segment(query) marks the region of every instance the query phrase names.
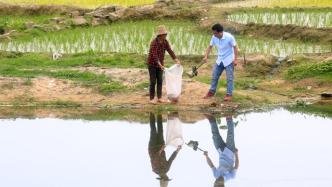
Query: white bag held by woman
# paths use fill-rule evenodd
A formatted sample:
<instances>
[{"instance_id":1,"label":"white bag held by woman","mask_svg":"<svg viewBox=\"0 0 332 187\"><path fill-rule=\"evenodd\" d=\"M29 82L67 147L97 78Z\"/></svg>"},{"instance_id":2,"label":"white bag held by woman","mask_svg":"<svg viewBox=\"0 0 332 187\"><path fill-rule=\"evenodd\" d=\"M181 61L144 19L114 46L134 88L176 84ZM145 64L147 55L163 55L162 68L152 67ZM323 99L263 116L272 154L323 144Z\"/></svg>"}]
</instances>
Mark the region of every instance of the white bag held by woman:
<instances>
[{"instance_id":1,"label":"white bag held by woman","mask_svg":"<svg viewBox=\"0 0 332 187\"><path fill-rule=\"evenodd\" d=\"M169 100L173 101L177 101L180 95L181 95L182 87L182 80L183 70L183 66L178 64L176 64L168 68L165 69L166 88L167 96Z\"/></svg>"},{"instance_id":2,"label":"white bag held by woman","mask_svg":"<svg viewBox=\"0 0 332 187\"><path fill-rule=\"evenodd\" d=\"M166 141L166 145L170 145L175 147L182 146L184 143L182 131L182 125L180 119L177 117L172 117L167 120L167 132Z\"/></svg>"}]
</instances>

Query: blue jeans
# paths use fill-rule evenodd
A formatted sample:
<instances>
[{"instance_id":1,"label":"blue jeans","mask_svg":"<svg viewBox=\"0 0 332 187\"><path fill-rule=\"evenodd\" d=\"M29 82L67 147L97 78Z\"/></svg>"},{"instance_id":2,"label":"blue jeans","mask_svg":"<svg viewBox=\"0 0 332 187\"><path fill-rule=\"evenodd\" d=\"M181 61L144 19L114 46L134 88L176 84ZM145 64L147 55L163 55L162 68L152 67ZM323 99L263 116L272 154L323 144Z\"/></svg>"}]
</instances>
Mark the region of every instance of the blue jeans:
<instances>
[{"instance_id":1,"label":"blue jeans","mask_svg":"<svg viewBox=\"0 0 332 187\"><path fill-rule=\"evenodd\" d=\"M230 95L230 97L233 93L234 82L233 84L234 76L234 64L232 63L229 65L225 67L224 67L223 63L220 63L220 65L216 64L214 65L212 77L211 84L210 92L215 93L216 93L218 82L221 75L224 70L226 70L227 88L227 95Z\"/></svg>"},{"instance_id":2,"label":"blue jeans","mask_svg":"<svg viewBox=\"0 0 332 187\"><path fill-rule=\"evenodd\" d=\"M218 150L220 148L222 152L225 148L226 147L232 151L233 152L235 152L235 147L234 130L234 126L233 119L226 119L228 129L227 131L227 135L226 142L224 142L224 141L220 134L215 117L208 119L211 126L212 136L215 148Z\"/></svg>"}]
</instances>

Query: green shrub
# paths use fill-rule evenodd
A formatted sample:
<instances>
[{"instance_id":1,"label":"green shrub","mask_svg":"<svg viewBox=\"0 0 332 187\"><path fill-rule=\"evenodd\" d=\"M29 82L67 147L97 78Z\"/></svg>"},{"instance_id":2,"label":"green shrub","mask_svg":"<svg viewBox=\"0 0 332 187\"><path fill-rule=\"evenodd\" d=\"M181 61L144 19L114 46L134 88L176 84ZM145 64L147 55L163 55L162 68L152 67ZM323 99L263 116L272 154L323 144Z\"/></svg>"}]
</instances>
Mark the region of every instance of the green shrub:
<instances>
[{"instance_id":1,"label":"green shrub","mask_svg":"<svg viewBox=\"0 0 332 187\"><path fill-rule=\"evenodd\" d=\"M295 80L311 77L319 77L324 76L332 77L332 61L328 61L330 62L325 62L314 64L304 64L293 67L292 67L287 71L286 78L291 79L297 79Z\"/></svg>"}]
</instances>

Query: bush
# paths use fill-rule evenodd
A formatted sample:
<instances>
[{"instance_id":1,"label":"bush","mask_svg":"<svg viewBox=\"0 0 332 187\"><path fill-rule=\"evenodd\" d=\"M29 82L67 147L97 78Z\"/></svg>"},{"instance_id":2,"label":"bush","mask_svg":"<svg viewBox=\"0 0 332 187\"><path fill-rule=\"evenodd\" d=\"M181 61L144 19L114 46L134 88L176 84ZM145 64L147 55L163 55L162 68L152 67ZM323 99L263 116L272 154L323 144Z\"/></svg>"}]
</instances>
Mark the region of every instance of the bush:
<instances>
[{"instance_id":1,"label":"bush","mask_svg":"<svg viewBox=\"0 0 332 187\"><path fill-rule=\"evenodd\" d=\"M290 68L287 72L286 77L289 79L301 79L310 77L323 76L332 76L332 61L328 61L330 62L326 62L314 64L305 64L293 67Z\"/></svg>"}]
</instances>

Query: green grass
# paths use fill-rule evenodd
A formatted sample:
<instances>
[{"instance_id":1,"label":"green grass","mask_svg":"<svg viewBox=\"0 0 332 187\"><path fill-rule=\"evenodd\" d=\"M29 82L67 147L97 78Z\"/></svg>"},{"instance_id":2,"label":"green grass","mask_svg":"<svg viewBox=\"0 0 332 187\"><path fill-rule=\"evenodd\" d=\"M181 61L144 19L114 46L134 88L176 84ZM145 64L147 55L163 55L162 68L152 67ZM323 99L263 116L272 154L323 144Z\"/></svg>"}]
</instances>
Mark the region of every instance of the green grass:
<instances>
[{"instance_id":1,"label":"green grass","mask_svg":"<svg viewBox=\"0 0 332 187\"><path fill-rule=\"evenodd\" d=\"M32 85L31 78L42 76L46 76L59 79L70 80L92 88L102 94L109 94L116 91L125 91L129 89L118 82L111 80L111 78L103 74L96 74L91 72L74 70L68 70L68 68L79 68L84 66L105 67L130 68L146 68L145 56L129 54L94 53L89 52L79 54L67 55L56 61L52 60L50 54L38 53L28 53L24 54L20 53L0 52L0 75L3 76L27 78L22 84L27 86Z\"/></svg>"},{"instance_id":2,"label":"green grass","mask_svg":"<svg viewBox=\"0 0 332 187\"><path fill-rule=\"evenodd\" d=\"M332 81L332 61L328 61L330 62L314 63L307 63L294 66L289 68L286 73L286 78L289 79L297 80L310 77L315 77L330 81L331 83Z\"/></svg>"},{"instance_id":3,"label":"green grass","mask_svg":"<svg viewBox=\"0 0 332 187\"><path fill-rule=\"evenodd\" d=\"M28 22L32 22L35 24L40 24L47 23L49 19L56 16L57 15L27 15L23 16L7 15L0 15L0 27L1 27L5 29L26 30L26 25L24 25Z\"/></svg>"},{"instance_id":4,"label":"green grass","mask_svg":"<svg viewBox=\"0 0 332 187\"><path fill-rule=\"evenodd\" d=\"M284 9L280 8L268 9L259 9L255 8L250 10L243 10L235 13L228 16L228 20L231 21L244 24L250 23L267 24L279 24L284 25L291 24L301 26L321 28L324 27L332 27L332 9Z\"/></svg>"},{"instance_id":5,"label":"green grass","mask_svg":"<svg viewBox=\"0 0 332 187\"><path fill-rule=\"evenodd\" d=\"M56 100L56 101L43 102L39 102L34 105L36 107L47 107L49 106L59 108L70 108L75 107L73 108L81 107L81 104L71 101Z\"/></svg>"},{"instance_id":6,"label":"green grass","mask_svg":"<svg viewBox=\"0 0 332 187\"><path fill-rule=\"evenodd\" d=\"M92 53L90 52L77 54L67 55L64 56L58 60L54 61L51 54L43 53L20 53L4 52L0 52L0 67L1 69L13 67L13 68L26 69L46 69L63 68L80 67L85 66L108 67L128 68L132 67L137 68L146 68L146 57L142 56L142 55L114 53Z\"/></svg>"},{"instance_id":7,"label":"green grass","mask_svg":"<svg viewBox=\"0 0 332 187\"><path fill-rule=\"evenodd\" d=\"M92 88L100 93L106 95L118 91L126 91L130 89L118 82L112 80L107 76L103 74L97 74L85 71L69 70L67 68L79 68L87 66L100 67L105 67L112 68L110 67L125 68L146 68L146 58L141 55L128 54L98 53L92 53L92 52L70 55L66 55L62 58L56 61L52 60L50 54L38 53L26 53L0 52L0 75L2 76L26 78L22 85L31 86L32 84L31 78L42 76L46 76L59 79L70 80ZM147 87L148 82L143 83L135 86L134 90L141 89ZM7 88L9 86L3 86Z\"/></svg>"},{"instance_id":8,"label":"green grass","mask_svg":"<svg viewBox=\"0 0 332 187\"><path fill-rule=\"evenodd\" d=\"M104 83L100 85L97 86L97 88L99 92L99 93L107 95L107 94L119 91L123 90L121 91L123 91L127 89L125 86L118 82L113 82L112 84L108 83Z\"/></svg>"},{"instance_id":9,"label":"green grass","mask_svg":"<svg viewBox=\"0 0 332 187\"><path fill-rule=\"evenodd\" d=\"M297 105L289 107L287 107L287 111L288 110L292 112L297 113L310 114L324 117L328 117L332 118L332 105L328 104L314 104L310 105Z\"/></svg>"},{"instance_id":10,"label":"green grass","mask_svg":"<svg viewBox=\"0 0 332 187\"><path fill-rule=\"evenodd\" d=\"M67 70L52 71L40 69L36 70L37 69L25 70L19 69L11 67L12 68L6 68L0 69L0 74L3 76L11 77L32 78L40 76L46 76L55 78L74 81L88 87L93 88L100 93L106 95L116 91L125 91L127 88L120 83L112 80L105 75L100 75L89 72L83 72L79 71Z\"/></svg>"},{"instance_id":11,"label":"green grass","mask_svg":"<svg viewBox=\"0 0 332 187\"><path fill-rule=\"evenodd\" d=\"M238 78L234 80L234 88L237 89L245 89L243 90L250 89L256 89L258 84L260 81L259 79L251 78ZM195 78L195 80L206 84L210 84L211 82L211 76L199 76ZM223 87L226 88L227 84L226 80L225 79L224 75L219 79L218 86L218 90Z\"/></svg>"},{"instance_id":12,"label":"green grass","mask_svg":"<svg viewBox=\"0 0 332 187\"><path fill-rule=\"evenodd\" d=\"M28 78L25 80L24 81L22 85L27 86L32 86L33 84L31 79L29 78Z\"/></svg>"}]
</instances>

